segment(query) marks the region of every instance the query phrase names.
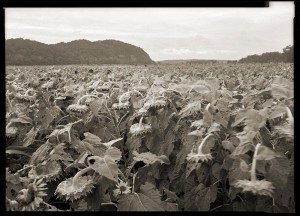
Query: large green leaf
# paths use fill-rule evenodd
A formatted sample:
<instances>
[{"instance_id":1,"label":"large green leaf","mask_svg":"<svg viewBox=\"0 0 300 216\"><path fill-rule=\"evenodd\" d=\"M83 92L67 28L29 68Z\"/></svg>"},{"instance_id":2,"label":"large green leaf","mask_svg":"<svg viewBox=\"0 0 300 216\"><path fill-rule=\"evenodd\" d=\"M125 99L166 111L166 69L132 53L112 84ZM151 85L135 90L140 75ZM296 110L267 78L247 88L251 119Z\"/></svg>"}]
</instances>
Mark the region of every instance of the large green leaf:
<instances>
[{"instance_id":1,"label":"large green leaf","mask_svg":"<svg viewBox=\"0 0 300 216\"><path fill-rule=\"evenodd\" d=\"M134 193L130 194L127 194L122 196L119 201L118 207L118 211L164 211L160 204L159 204L155 201L149 197L141 193Z\"/></svg>"},{"instance_id":2,"label":"large green leaf","mask_svg":"<svg viewBox=\"0 0 300 216\"><path fill-rule=\"evenodd\" d=\"M138 151L141 145L141 138L139 137L132 136L128 137L128 138L126 142L126 145L128 149L131 153L135 151Z\"/></svg>"},{"instance_id":3,"label":"large green leaf","mask_svg":"<svg viewBox=\"0 0 300 216\"><path fill-rule=\"evenodd\" d=\"M225 112L223 111L221 111L219 112L214 115L213 116L213 120L214 118L215 122L221 125L226 128L228 127L228 123L229 121L230 115L229 115Z\"/></svg>"},{"instance_id":4,"label":"large green leaf","mask_svg":"<svg viewBox=\"0 0 300 216\"><path fill-rule=\"evenodd\" d=\"M96 184L94 189L93 189L92 193L88 194L86 198L85 199L87 203L87 209L85 210L92 211L97 211L101 210L101 203L107 203L111 202L109 194L107 192L108 188L112 186L112 182L101 176L97 180L97 184Z\"/></svg>"},{"instance_id":5,"label":"large green leaf","mask_svg":"<svg viewBox=\"0 0 300 216\"><path fill-rule=\"evenodd\" d=\"M157 203L160 204L162 203L161 199L161 195L159 191L156 187L156 186L149 182L145 182L145 184L141 185L140 188L140 192L150 198Z\"/></svg>"},{"instance_id":6,"label":"large green leaf","mask_svg":"<svg viewBox=\"0 0 300 216\"><path fill-rule=\"evenodd\" d=\"M158 161L162 164L164 163L166 164L170 164L170 162L168 158L164 155L156 156L158 155L153 154L150 152L141 153L139 154L138 152L134 151L133 154L135 156L132 158L136 161L142 161L146 164L152 164Z\"/></svg>"},{"instance_id":7,"label":"large green leaf","mask_svg":"<svg viewBox=\"0 0 300 216\"><path fill-rule=\"evenodd\" d=\"M197 202L198 209L196 210L201 211L206 211L210 210L210 204L216 200L217 196L217 189L215 186L205 187L205 185L201 183L200 183L195 190L196 190L197 195L195 201L196 204Z\"/></svg>"},{"instance_id":8,"label":"large green leaf","mask_svg":"<svg viewBox=\"0 0 300 216\"><path fill-rule=\"evenodd\" d=\"M282 156L278 154L269 148L265 146L261 145L258 150L256 158L258 160L271 160L277 157L281 157Z\"/></svg>"},{"instance_id":9,"label":"large green leaf","mask_svg":"<svg viewBox=\"0 0 300 216\"><path fill-rule=\"evenodd\" d=\"M101 144L102 142L101 138L100 138L97 136L91 133L88 132L84 133L85 140L84 138L83 142L91 143L89 144L95 144L93 145L97 144Z\"/></svg>"},{"instance_id":10,"label":"large green leaf","mask_svg":"<svg viewBox=\"0 0 300 216\"><path fill-rule=\"evenodd\" d=\"M151 137L147 138L146 143L147 148L149 149L151 153L158 155L166 155L168 158L171 153L172 153L174 146L175 134L171 127L170 129L169 127L163 132L165 133L158 133L158 130L153 131L154 133Z\"/></svg>"},{"instance_id":11,"label":"large green leaf","mask_svg":"<svg viewBox=\"0 0 300 216\"><path fill-rule=\"evenodd\" d=\"M248 179L250 178L250 174L249 169L246 165L245 161L237 159L237 160L234 161L231 168L229 170L229 182L231 186L236 180L241 180Z\"/></svg>"},{"instance_id":12,"label":"large green leaf","mask_svg":"<svg viewBox=\"0 0 300 216\"><path fill-rule=\"evenodd\" d=\"M54 160L69 161L73 162L74 161L70 154L64 151L65 145L66 144L62 143L54 147L50 154L50 160Z\"/></svg>"},{"instance_id":13,"label":"large green leaf","mask_svg":"<svg viewBox=\"0 0 300 216\"><path fill-rule=\"evenodd\" d=\"M101 175L104 176L113 181L116 182L118 181L118 166L116 162L118 160L121 158L121 151L116 148L112 147L106 150L104 157L94 156L88 157L87 159L90 167Z\"/></svg>"},{"instance_id":14,"label":"large green leaf","mask_svg":"<svg viewBox=\"0 0 300 216\"><path fill-rule=\"evenodd\" d=\"M185 203L184 211L208 211L210 208L210 204L216 200L217 196L217 189L215 186L207 187L202 183L198 184L198 186L194 186L194 183L190 182L189 184L188 182L185 188L186 192L184 199Z\"/></svg>"},{"instance_id":15,"label":"large green leaf","mask_svg":"<svg viewBox=\"0 0 300 216\"><path fill-rule=\"evenodd\" d=\"M190 177L189 176L193 171L198 169L201 165L201 163L196 162L192 160L190 161L188 161L186 167L186 178Z\"/></svg>"},{"instance_id":16,"label":"large green leaf","mask_svg":"<svg viewBox=\"0 0 300 216\"><path fill-rule=\"evenodd\" d=\"M166 210L164 211L179 211L179 207L177 203L175 203L165 201L162 203L162 207Z\"/></svg>"},{"instance_id":17,"label":"large green leaf","mask_svg":"<svg viewBox=\"0 0 300 216\"><path fill-rule=\"evenodd\" d=\"M272 90L272 93L273 97L278 98L285 98L290 99L288 98L293 98L294 92L293 86L294 88L293 82L290 81L282 77L275 77L271 86Z\"/></svg>"},{"instance_id":18,"label":"large green leaf","mask_svg":"<svg viewBox=\"0 0 300 216\"><path fill-rule=\"evenodd\" d=\"M26 135L23 141L23 146L26 147L27 147L33 144L34 141L36 136L39 131L40 127L35 128L34 126Z\"/></svg>"},{"instance_id":19,"label":"large green leaf","mask_svg":"<svg viewBox=\"0 0 300 216\"><path fill-rule=\"evenodd\" d=\"M41 126L41 129L47 129L51 123L59 114L59 110L54 106L50 107L42 108L38 111L37 117L39 122Z\"/></svg>"},{"instance_id":20,"label":"large green leaf","mask_svg":"<svg viewBox=\"0 0 300 216\"><path fill-rule=\"evenodd\" d=\"M281 189L286 187L286 184L288 180L288 176L290 172L290 167L289 160L285 157L278 157L280 158L275 158L271 160L270 161L270 167L266 175L266 180L273 182L275 187Z\"/></svg>"},{"instance_id":21,"label":"large green leaf","mask_svg":"<svg viewBox=\"0 0 300 216\"><path fill-rule=\"evenodd\" d=\"M256 131L260 130L258 129L264 126L266 121L267 115L266 110L258 110L250 109L245 113L246 119L244 121L247 127L248 127L255 131Z\"/></svg>"}]
</instances>

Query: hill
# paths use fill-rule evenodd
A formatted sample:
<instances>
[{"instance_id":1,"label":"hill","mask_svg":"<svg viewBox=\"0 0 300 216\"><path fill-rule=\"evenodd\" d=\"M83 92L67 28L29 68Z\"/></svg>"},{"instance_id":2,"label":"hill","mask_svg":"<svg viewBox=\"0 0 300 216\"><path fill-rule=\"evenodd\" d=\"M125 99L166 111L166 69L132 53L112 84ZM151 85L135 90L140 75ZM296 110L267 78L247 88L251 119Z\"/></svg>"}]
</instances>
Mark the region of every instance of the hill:
<instances>
[{"instance_id":1,"label":"hill","mask_svg":"<svg viewBox=\"0 0 300 216\"><path fill-rule=\"evenodd\" d=\"M146 52L142 48L116 40L106 40L93 42L86 40L77 40L65 43L64 42L55 44L47 44L27 39L18 38L16 39L9 39L5 41L5 47L6 65L55 65L78 64L150 64L154 63Z\"/></svg>"},{"instance_id":2,"label":"hill","mask_svg":"<svg viewBox=\"0 0 300 216\"><path fill-rule=\"evenodd\" d=\"M280 62L286 62L293 63L294 61L294 46L292 45L288 45L290 46L285 47L282 52L267 52L260 55L250 55L246 57L239 60L238 62L241 63L261 63Z\"/></svg>"},{"instance_id":3,"label":"hill","mask_svg":"<svg viewBox=\"0 0 300 216\"><path fill-rule=\"evenodd\" d=\"M210 60L194 59L182 59L184 60L178 59L180 60L166 60L158 61L159 64L200 64L217 63L227 63L227 60Z\"/></svg>"}]
</instances>

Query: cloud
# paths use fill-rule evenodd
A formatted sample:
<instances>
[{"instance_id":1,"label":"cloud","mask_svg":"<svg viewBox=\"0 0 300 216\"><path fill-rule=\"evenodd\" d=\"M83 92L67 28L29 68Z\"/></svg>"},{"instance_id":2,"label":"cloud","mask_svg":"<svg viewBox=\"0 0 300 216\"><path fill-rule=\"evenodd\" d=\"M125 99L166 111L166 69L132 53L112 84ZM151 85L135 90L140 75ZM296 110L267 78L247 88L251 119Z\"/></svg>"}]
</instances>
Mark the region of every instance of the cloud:
<instances>
[{"instance_id":1,"label":"cloud","mask_svg":"<svg viewBox=\"0 0 300 216\"><path fill-rule=\"evenodd\" d=\"M192 58L219 59L238 59L251 54L273 51L280 51L286 46L293 43L293 27L294 7L293 2L270 2L270 8L9 8L5 9L5 30L6 38L22 37L48 43L66 42L78 39L85 39L93 41L109 39L120 40L143 48L153 60Z\"/></svg>"}]
</instances>

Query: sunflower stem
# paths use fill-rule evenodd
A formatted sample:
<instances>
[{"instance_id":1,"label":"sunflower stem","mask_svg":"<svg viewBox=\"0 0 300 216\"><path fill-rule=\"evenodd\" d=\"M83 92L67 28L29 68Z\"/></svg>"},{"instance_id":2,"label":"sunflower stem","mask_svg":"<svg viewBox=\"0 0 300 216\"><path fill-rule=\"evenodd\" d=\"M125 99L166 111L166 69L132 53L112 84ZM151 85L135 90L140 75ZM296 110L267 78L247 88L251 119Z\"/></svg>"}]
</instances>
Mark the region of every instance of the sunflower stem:
<instances>
[{"instance_id":1,"label":"sunflower stem","mask_svg":"<svg viewBox=\"0 0 300 216\"><path fill-rule=\"evenodd\" d=\"M119 103L122 103L123 98L128 94L133 93L131 92L136 92L137 93L141 96L143 97L143 96L139 91L135 90L131 90L131 91L126 92L122 94L119 98Z\"/></svg>"},{"instance_id":2,"label":"sunflower stem","mask_svg":"<svg viewBox=\"0 0 300 216\"><path fill-rule=\"evenodd\" d=\"M6 95L6 99L8 102L8 104L11 111L12 109L12 105L10 100L7 94Z\"/></svg>"},{"instance_id":3,"label":"sunflower stem","mask_svg":"<svg viewBox=\"0 0 300 216\"><path fill-rule=\"evenodd\" d=\"M293 130L294 126L294 118L289 108L287 107L286 106L287 120L291 127L291 130Z\"/></svg>"},{"instance_id":4,"label":"sunflower stem","mask_svg":"<svg viewBox=\"0 0 300 216\"><path fill-rule=\"evenodd\" d=\"M180 98L181 96L183 99L183 97L180 92L177 91L173 89L165 89L167 90L162 90L164 91L160 92L161 95L162 93L164 97L164 93L169 91L176 92L179 96L180 94Z\"/></svg>"},{"instance_id":5,"label":"sunflower stem","mask_svg":"<svg viewBox=\"0 0 300 216\"><path fill-rule=\"evenodd\" d=\"M214 136L214 135L210 133L210 134L207 135L202 141L198 148L198 154L204 154L202 152L204 144L206 141L206 140L212 136Z\"/></svg>"},{"instance_id":6,"label":"sunflower stem","mask_svg":"<svg viewBox=\"0 0 300 216\"><path fill-rule=\"evenodd\" d=\"M77 104L79 105L82 99L86 98L87 97L93 97L99 99L100 99L100 98L94 95L86 95L82 96L82 97L78 99ZM101 93L101 94L105 95L102 93ZM99 92L99 94L100 94L100 93Z\"/></svg>"},{"instance_id":7,"label":"sunflower stem","mask_svg":"<svg viewBox=\"0 0 300 216\"><path fill-rule=\"evenodd\" d=\"M136 176L138 172L138 170L135 174L134 172L133 179L132 192L133 194L134 192L134 188L135 190L134 186L135 188L135 182Z\"/></svg>"},{"instance_id":8,"label":"sunflower stem","mask_svg":"<svg viewBox=\"0 0 300 216\"><path fill-rule=\"evenodd\" d=\"M72 185L76 184L76 182L80 176L81 176L91 170L93 169L91 167L87 167L83 169L76 173L77 174L73 177L72 184Z\"/></svg>"},{"instance_id":9,"label":"sunflower stem","mask_svg":"<svg viewBox=\"0 0 300 216\"><path fill-rule=\"evenodd\" d=\"M257 156L258 150L261 145L260 143L256 145L255 150L253 157L253 159L251 167L251 181L253 182L257 180L256 177L256 170Z\"/></svg>"},{"instance_id":10,"label":"sunflower stem","mask_svg":"<svg viewBox=\"0 0 300 216\"><path fill-rule=\"evenodd\" d=\"M142 127L143 115L140 119L139 123L139 127Z\"/></svg>"}]
</instances>

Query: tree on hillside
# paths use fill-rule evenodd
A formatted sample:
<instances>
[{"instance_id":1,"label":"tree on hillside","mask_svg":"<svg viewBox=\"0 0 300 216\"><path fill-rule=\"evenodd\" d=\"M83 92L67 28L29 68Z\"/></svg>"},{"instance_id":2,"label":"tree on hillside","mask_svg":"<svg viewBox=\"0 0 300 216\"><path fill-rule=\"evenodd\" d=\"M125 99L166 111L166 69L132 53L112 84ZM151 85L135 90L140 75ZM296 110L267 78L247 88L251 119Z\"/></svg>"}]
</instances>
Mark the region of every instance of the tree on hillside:
<instances>
[{"instance_id":1,"label":"tree on hillside","mask_svg":"<svg viewBox=\"0 0 300 216\"><path fill-rule=\"evenodd\" d=\"M250 55L246 57L239 60L239 63L261 63L280 62L294 62L294 57L293 59L294 51L294 46L290 45L284 48L282 53L278 52L270 52L264 53L260 55Z\"/></svg>"},{"instance_id":2,"label":"tree on hillside","mask_svg":"<svg viewBox=\"0 0 300 216\"><path fill-rule=\"evenodd\" d=\"M283 49L283 54L282 54L284 59L285 59L286 62L294 62L294 46L292 45L290 45L286 47Z\"/></svg>"}]
</instances>

